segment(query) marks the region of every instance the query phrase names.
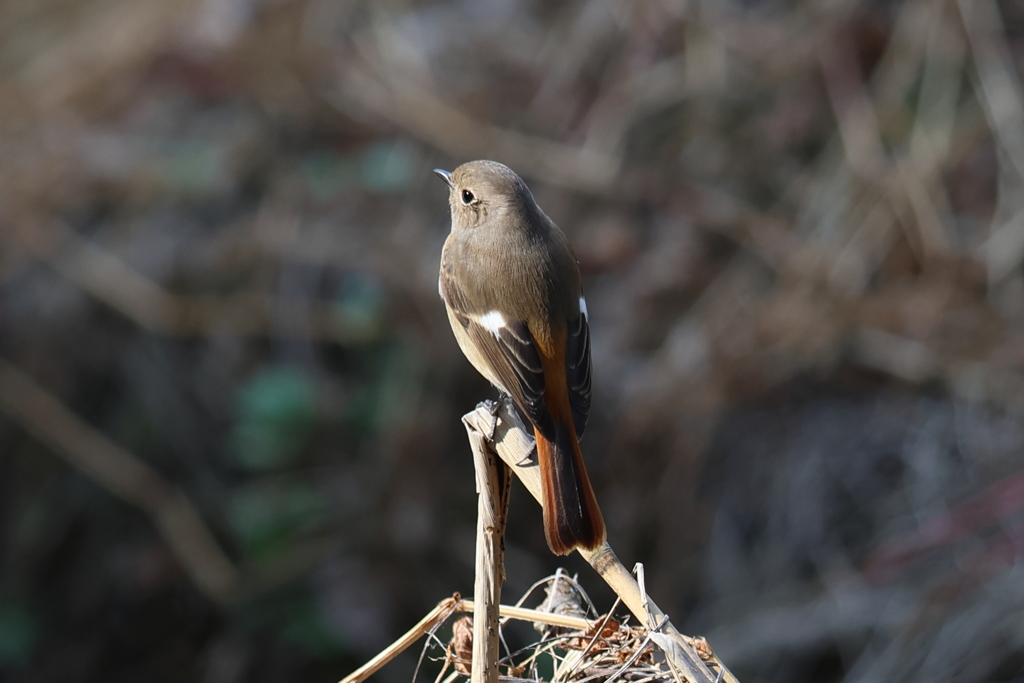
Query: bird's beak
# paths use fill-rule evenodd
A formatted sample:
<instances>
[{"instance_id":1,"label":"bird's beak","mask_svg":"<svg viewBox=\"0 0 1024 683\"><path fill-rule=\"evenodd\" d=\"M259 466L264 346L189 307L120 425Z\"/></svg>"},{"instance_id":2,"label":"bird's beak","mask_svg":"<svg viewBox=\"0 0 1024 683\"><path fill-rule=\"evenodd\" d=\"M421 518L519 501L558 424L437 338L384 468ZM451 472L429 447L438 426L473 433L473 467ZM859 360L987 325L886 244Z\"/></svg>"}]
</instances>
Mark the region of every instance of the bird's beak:
<instances>
[{"instance_id":1,"label":"bird's beak","mask_svg":"<svg viewBox=\"0 0 1024 683\"><path fill-rule=\"evenodd\" d=\"M434 169L434 173L438 175L450 188L454 187L452 179L452 175L450 172L440 169Z\"/></svg>"}]
</instances>

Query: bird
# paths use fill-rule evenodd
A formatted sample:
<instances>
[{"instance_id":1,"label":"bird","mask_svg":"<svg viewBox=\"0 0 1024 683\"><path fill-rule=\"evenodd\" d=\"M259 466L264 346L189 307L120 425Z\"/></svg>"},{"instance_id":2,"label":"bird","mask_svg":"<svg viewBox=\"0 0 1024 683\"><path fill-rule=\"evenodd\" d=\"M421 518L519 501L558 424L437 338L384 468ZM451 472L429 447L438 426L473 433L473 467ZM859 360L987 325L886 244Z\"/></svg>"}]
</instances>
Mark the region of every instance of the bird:
<instances>
[{"instance_id":1,"label":"bird","mask_svg":"<svg viewBox=\"0 0 1024 683\"><path fill-rule=\"evenodd\" d=\"M567 237L541 209L524 181L510 167L494 161L476 160L461 165L453 171L434 170L448 186L451 229L442 249L438 287L457 343L474 368L512 402L519 414L532 424L542 485L542 504L546 542L553 553L563 556L578 548L594 550L606 541L605 523L585 467L579 441L584 432L591 404L592 371L589 320L578 264Z\"/></svg>"}]
</instances>

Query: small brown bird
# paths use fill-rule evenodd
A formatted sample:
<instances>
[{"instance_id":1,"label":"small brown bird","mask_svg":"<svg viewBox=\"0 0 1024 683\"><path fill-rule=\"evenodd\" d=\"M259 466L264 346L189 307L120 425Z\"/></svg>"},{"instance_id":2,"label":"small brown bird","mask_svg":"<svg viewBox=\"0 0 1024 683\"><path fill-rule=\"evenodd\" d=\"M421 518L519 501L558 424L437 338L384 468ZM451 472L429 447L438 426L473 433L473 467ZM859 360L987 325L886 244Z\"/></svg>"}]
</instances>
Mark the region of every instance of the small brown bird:
<instances>
[{"instance_id":1,"label":"small brown bird","mask_svg":"<svg viewBox=\"0 0 1024 683\"><path fill-rule=\"evenodd\" d=\"M473 161L458 167L454 172L434 170L449 185L452 228L442 251L439 286L457 342L472 365L497 388L511 398L519 413L529 419L534 429L543 490L543 511L546 539L553 553L563 556L578 547L593 549L605 541L605 525L584 465L578 439L583 434L591 402L591 364L588 316L577 263L566 237L537 204L523 180L507 166L493 161Z\"/></svg>"}]
</instances>

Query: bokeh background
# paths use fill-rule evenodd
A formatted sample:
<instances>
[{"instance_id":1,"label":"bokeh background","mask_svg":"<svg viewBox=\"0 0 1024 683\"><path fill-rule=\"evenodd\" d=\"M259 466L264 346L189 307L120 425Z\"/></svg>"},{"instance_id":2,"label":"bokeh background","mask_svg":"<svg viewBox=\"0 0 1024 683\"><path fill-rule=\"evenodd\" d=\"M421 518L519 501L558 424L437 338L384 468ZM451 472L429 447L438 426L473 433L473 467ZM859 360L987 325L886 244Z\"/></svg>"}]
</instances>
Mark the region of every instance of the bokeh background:
<instances>
[{"instance_id":1,"label":"bokeh background","mask_svg":"<svg viewBox=\"0 0 1024 683\"><path fill-rule=\"evenodd\" d=\"M648 590L685 633L702 633L742 681L1024 681L1024 212L1024 4L1020 0L528 2L495 0L3 0L0 4L0 681L334 681L344 676L455 591L471 593L475 498L470 454L459 417L493 393L459 354L435 288L440 250L447 231L446 190L430 170L488 157L516 168L576 246L592 315L596 399L584 448L618 556L645 564ZM508 602L561 564L579 575L603 610L613 599L579 558L554 559L544 544L538 507L516 487L507 542ZM416 651L379 673L380 681L409 681Z\"/></svg>"}]
</instances>

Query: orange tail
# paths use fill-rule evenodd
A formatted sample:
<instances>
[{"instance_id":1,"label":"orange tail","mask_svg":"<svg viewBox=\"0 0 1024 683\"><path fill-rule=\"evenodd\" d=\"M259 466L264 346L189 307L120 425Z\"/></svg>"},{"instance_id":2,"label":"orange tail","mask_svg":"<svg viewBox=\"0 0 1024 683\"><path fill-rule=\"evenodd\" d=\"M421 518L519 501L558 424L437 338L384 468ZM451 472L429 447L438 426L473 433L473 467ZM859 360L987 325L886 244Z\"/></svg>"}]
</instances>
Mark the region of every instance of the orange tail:
<instances>
[{"instance_id":1,"label":"orange tail","mask_svg":"<svg viewBox=\"0 0 1024 683\"><path fill-rule=\"evenodd\" d=\"M602 544L606 537L605 525L585 468L575 431L571 425L567 428L560 419L555 419L555 441L547 441L536 428L535 432L542 485L544 526L547 542L552 552L557 555L565 555L580 547L591 550Z\"/></svg>"}]
</instances>

